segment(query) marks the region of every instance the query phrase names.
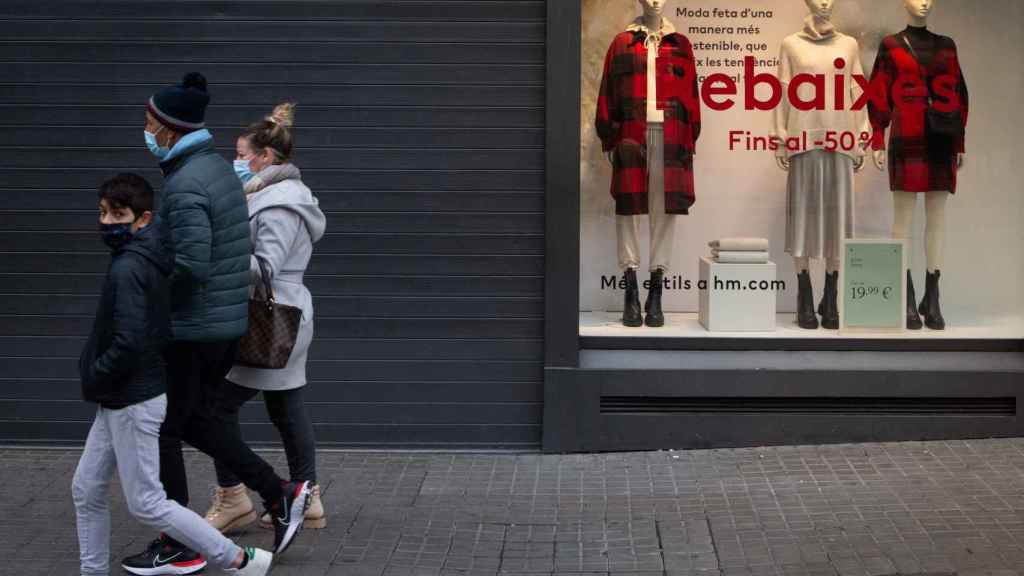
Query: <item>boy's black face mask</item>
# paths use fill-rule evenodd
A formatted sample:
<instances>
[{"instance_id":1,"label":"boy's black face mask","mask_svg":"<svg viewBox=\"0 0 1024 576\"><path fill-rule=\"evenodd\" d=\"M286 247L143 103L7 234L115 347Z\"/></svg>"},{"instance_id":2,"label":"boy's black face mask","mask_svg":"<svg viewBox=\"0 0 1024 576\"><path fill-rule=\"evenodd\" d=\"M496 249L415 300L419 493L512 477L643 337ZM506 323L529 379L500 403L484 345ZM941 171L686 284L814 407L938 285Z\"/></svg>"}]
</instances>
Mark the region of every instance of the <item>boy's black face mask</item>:
<instances>
[{"instance_id":1,"label":"boy's black face mask","mask_svg":"<svg viewBox=\"0 0 1024 576\"><path fill-rule=\"evenodd\" d=\"M132 230L132 223L115 223L113 224L100 224L100 232L102 240L111 250L116 250L122 247L130 241L133 235Z\"/></svg>"}]
</instances>

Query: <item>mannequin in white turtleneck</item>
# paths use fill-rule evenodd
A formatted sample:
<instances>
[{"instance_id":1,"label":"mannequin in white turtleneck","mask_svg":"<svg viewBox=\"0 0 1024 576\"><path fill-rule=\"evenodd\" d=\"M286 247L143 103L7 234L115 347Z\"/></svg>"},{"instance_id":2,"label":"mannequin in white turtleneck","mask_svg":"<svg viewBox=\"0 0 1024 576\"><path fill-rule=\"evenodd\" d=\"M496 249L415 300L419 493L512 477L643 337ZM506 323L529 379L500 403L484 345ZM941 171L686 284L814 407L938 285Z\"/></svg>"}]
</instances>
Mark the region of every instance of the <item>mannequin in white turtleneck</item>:
<instances>
[{"instance_id":1,"label":"mannequin in white turtleneck","mask_svg":"<svg viewBox=\"0 0 1024 576\"><path fill-rule=\"evenodd\" d=\"M804 28L798 35L814 42L826 41L838 35L842 36L831 22L835 0L804 0L810 12L804 23ZM784 98L782 103L776 110L776 135L786 128L785 123L791 114L799 114L788 106L788 101ZM786 154L784 150L780 150L777 155L777 162L780 169L787 172L790 167L790 155ZM819 73L835 75L834 58L822 64L822 69ZM863 168L864 160L863 155L858 153L855 159L855 168L858 172ZM855 86L853 82L846 83L859 98L859 88ZM867 118L862 118L858 114L855 120L864 123ZM860 69L859 58L855 63L856 67L850 70ZM834 85L830 80L825 86L830 89ZM847 114L851 111L834 111Z\"/></svg>"},{"instance_id":2,"label":"mannequin in white turtleneck","mask_svg":"<svg viewBox=\"0 0 1024 576\"><path fill-rule=\"evenodd\" d=\"M774 136L781 145L788 140L806 141L811 149L792 150L782 147L776 152L778 168L789 173L787 187L787 250L793 257L801 288L798 294L798 324L807 330L819 327L812 305L813 291L808 274L810 259L825 259L827 272L825 297L818 311L822 316L822 325L830 329L838 329L838 308L833 306L841 254L841 240L854 234L852 174L864 168L863 149L828 151L829 133L834 138L847 133L858 135L870 129L866 111L853 111L851 106L861 95L861 89L853 79L854 74L863 74L857 40L839 32L831 22L835 0L803 0L809 11L802 30L784 39L780 51L778 78L787 92L797 75L825 75L826 109L804 111L793 107L785 96L774 112ZM836 76L845 76L843 84L849 92L843 96L844 107L835 110ZM802 83L796 91L802 100L810 100L813 87ZM839 58L845 65L836 69Z\"/></svg>"}]
</instances>

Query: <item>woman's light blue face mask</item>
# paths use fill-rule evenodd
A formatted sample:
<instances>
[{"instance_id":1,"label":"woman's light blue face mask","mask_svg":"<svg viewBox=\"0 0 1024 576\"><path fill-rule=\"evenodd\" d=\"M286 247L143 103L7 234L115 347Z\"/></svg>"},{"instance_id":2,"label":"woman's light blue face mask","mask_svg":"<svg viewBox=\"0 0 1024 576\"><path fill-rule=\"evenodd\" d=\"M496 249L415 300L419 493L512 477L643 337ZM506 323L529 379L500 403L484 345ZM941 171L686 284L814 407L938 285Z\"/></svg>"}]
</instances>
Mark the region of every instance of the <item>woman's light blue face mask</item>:
<instances>
[{"instance_id":1,"label":"woman's light blue face mask","mask_svg":"<svg viewBox=\"0 0 1024 576\"><path fill-rule=\"evenodd\" d=\"M154 134L148 131L144 131L144 136L147 147L154 156L161 160L163 160L170 152L170 148L165 146L161 146L157 143L156 138L157 134L163 129L163 125Z\"/></svg>"},{"instance_id":2,"label":"woman's light blue face mask","mask_svg":"<svg viewBox=\"0 0 1024 576\"><path fill-rule=\"evenodd\" d=\"M253 176L250 165L249 160L243 159L236 159L233 163L234 171L243 184L247 183Z\"/></svg>"}]
</instances>

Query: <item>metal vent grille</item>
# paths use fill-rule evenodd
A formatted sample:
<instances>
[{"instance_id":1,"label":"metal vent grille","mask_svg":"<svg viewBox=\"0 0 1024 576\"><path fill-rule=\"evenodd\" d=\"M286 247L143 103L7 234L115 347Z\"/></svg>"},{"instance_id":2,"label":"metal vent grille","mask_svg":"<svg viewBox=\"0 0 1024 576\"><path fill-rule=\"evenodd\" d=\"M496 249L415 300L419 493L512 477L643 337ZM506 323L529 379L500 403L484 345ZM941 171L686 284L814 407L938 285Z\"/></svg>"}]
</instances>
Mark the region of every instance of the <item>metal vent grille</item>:
<instances>
[{"instance_id":1,"label":"metal vent grille","mask_svg":"<svg viewBox=\"0 0 1024 576\"><path fill-rule=\"evenodd\" d=\"M601 398L601 414L783 414L806 415L811 414L945 416L1014 416L1016 412L1016 400L1012 397L978 398L912 398L828 397L780 398L746 397L641 397L607 396Z\"/></svg>"}]
</instances>

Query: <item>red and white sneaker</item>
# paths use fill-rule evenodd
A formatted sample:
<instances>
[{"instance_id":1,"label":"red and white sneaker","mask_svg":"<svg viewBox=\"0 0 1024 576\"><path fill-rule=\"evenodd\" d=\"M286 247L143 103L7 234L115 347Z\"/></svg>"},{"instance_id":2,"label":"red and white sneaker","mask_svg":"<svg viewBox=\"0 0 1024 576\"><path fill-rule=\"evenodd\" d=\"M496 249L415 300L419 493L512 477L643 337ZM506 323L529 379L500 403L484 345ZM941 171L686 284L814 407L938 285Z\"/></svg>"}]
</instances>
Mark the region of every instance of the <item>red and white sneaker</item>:
<instances>
[{"instance_id":1,"label":"red and white sneaker","mask_svg":"<svg viewBox=\"0 0 1024 576\"><path fill-rule=\"evenodd\" d=\"M122 563L123 569L132 574L143 576L168 575L190 575L200 572L206 567L207 563L201 555L163 535L151 542L145 552L126 558Z\"/></svg>"}]
</instances>

